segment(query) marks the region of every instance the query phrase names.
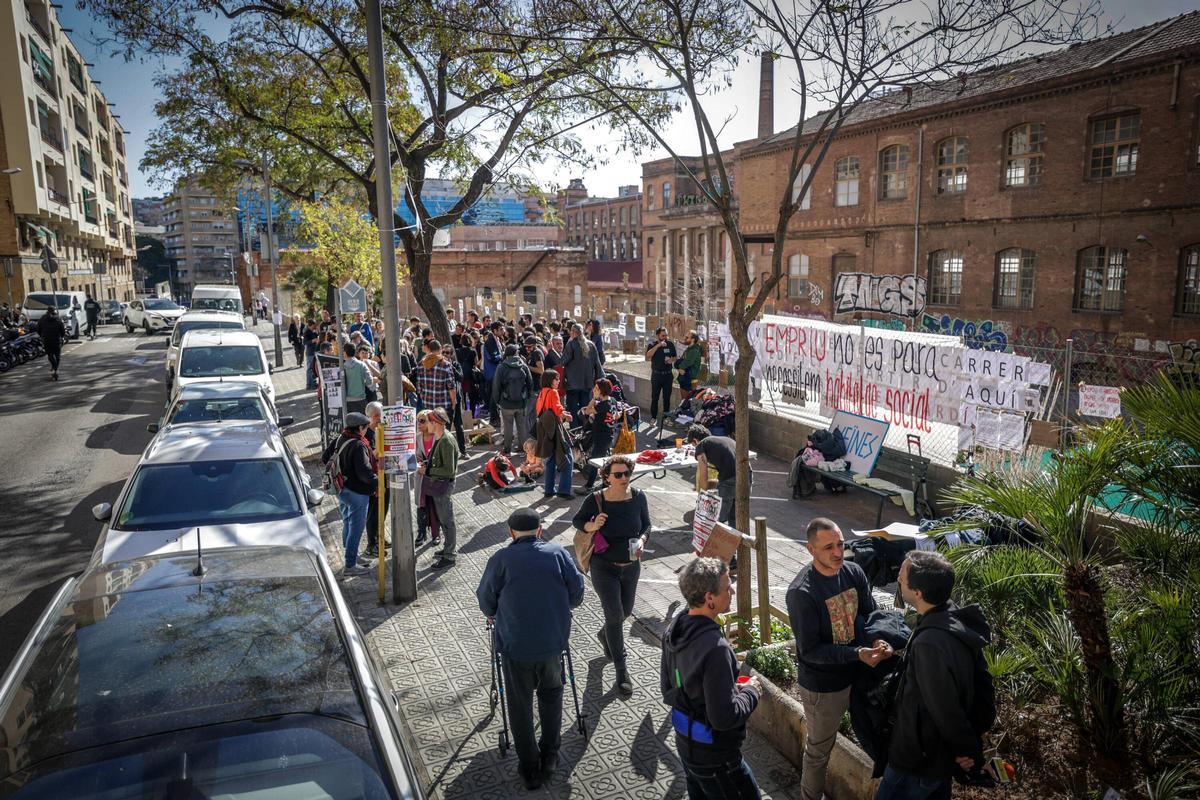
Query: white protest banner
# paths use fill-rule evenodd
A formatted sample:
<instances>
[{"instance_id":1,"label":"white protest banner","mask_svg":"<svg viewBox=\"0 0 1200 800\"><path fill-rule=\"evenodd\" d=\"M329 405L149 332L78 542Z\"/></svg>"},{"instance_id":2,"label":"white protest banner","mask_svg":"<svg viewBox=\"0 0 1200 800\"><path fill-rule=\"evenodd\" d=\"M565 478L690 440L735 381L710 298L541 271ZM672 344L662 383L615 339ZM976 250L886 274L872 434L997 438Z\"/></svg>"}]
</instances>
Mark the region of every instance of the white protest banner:
<instances>
[{"instance_id":1,"label":"white protest banner","mask_svg":"<svg viewBox=\"0 0 1200 800\"><path fill-rule=\"evenodd\" d=\"M698 493L694 517L692 545L694 550L697 554L702 553L719 515L722 502L718 494L714 491L706 491Z\"/></svg>"},{"instance_id":2,"label":"white protest banner","mask_svg":"<svg viewBox=\"0 0 1200 800\"><path fill-rule=\"evenodd\" d=\"M1120 390L1116 387L1079 384L1079 411L1081 415L1106 418L1115 418L1121 416L1121 407Z\"/></svg>"},{"instance_id":3,"label":"white protest banner","mask_svg":"<svg viewBox=\"0 0 1200 800\"><path fill-rule=\"evenodd\" d=\"M719 342L710 339L707 346L708 362L708 368L710 376L714 378L720 373L720 353Z\"/></svg>"},{"instance_id":4,"label":"white protest banner","mask_svg":"<svg viewBox=\"0 0 1200 800\"><path fill-rule=\"evenodd\" d=\"M883 448L889 426L887 422L839 410L832 414L831 429L840 429L847 448L846 460L852 472L865 475L870 475Z\"/></svg>"},{"instance_id":5,"label":"white protest banner","mask_svg":"<svg viewBox=\"0 0 1200 800\"><path fill-rule=\"evenodd\" d=\"M618 323L618 333L621 338L625 338L627 334L627 327L624 319Z\"/></svg>"},{"instance_id":6,"label":"white protest banner","mask_svg":"<svg viewBox=\"0 0 1200 800\"><path fill-rule=\"evenodd\" d=\"M646 333L646 318L643 316L635 316L635 331L638 333Z\"/></svg>"},{"instance_id":7,"label":"white protest banner","mask_svg":"<svg viewBox=\"0 0 1200 800\"><path fill-rule=\"evenodd\" d=\"M550 312L552 320L556 320L558 317L558 313L557 309L552 308Z\"/></svg>"},{"instance_id":8,"label":"white protest banner","mask_svg":"<svg viewBox=\"0 0 1200 800\"><path fill-rule=\"evenodd\" d=\"M464 306L464 300L460 297L457 302L458 320L461 321L466 321Z\"/></svg>"},{"instance_id":9,"label":"white protest banner","mask_svg":"<svg viewBox=\"0 0 1200 800\"><path fill-rule=\"evenodd\" d=\"M415 425L416 411L415 407L405 406L390 406L384 408L382 418L384 429L384 471L388 474L396 474L407 471L415 465L410 463L416 452L416 430Z\"/></svg>"},{"instance_id":10,"label":"white protest banner","mask_svg":"<svg viewBox=\"0 0 1200 800\"><path fill-rule=\"evenodd\" d=\"M582 307L579 305L574 305L574 318L578 319L578 318L582 316Z\"/></svg>"}]
</instances>

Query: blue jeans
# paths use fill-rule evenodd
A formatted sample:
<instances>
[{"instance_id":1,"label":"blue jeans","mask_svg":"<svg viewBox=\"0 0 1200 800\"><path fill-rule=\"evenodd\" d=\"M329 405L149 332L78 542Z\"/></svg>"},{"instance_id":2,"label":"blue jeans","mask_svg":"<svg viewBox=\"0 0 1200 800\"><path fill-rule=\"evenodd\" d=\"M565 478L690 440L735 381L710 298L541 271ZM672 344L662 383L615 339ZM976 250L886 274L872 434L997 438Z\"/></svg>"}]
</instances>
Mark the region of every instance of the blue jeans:
<instances>
[{"instance_id":1,"label":"blue jeans","mask_svg":"<svg viewBox=\"0 0 1200 800\"><path fill-rule=\"evenodd\" d=\"M544 493L549 494L555 493L556 473L557 473L558 494L570 494L572 486L572 477L573 461L569 450L562 464L557 463L557 459L553 455L545 459L544 484Z\"/></svg>"},{"instance_id":2,"label":"blue jeans","mask_svg":"<svg viewBox=\"0 0 1200 800\"><path fill-rule=\"evenodd\" d=\"M886 769L873 800L950 800L952 784L951 777L923 777L904 772L889 765Z\"/></svg>"},{"instance_id":3,"label":"blue jeans","mask_svg":"<svg viewBox=\"0 0 1200 800\"><path fill-rule=\"evenodd\" d=\"M719 765L692 765L684 758L683 763L689 800L757 800L762 796L752 772L743 758L735 761Z\"/></svg>"},{"instance_id":4,"label":"blue jeans","mask_svg":"<svg viewBox=\"0 0 1200 800\"><path fill-rule=\"evenodd\" d=\"M345 566L349 568L355 566L357 559L358 549L362 534L365 527L368 509L371 499L369 495L360 494L345 487L338 495L339 506L343 523L343 530L342 539L345 552Z\"/></svg>"},{"instance_id":5,"label":"blue jeans","mask_svg":"<svg viewBox=\"0 0 1200 800\"><path fill-rule=\"evenodd\" d=\"M305 358L306 374L306 389L316 389L318 385L316 374L314 372L313 363L317 357L315 351L313 352L306 352Z\"/></svg>"}]
</instances>

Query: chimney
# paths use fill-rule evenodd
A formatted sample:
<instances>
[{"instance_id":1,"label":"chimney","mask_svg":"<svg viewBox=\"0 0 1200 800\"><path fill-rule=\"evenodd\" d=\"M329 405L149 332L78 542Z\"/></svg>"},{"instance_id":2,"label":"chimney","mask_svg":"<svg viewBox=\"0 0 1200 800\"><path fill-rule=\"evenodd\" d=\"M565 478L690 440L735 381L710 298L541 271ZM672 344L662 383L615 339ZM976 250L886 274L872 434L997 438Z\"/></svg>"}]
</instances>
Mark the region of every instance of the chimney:
<instances>
[{"instance_id":1,"label":"chimney","mask_svg":"<svg viewBox=\"0 0 1200 800\"><path fill-rule=\"evenodd\" d=\"M771 136L774 132L773 109L774 100L773 81L774 55L767 50L760 55L760 90L757 137L761 139Z\"/></svg>"}]
</instances>

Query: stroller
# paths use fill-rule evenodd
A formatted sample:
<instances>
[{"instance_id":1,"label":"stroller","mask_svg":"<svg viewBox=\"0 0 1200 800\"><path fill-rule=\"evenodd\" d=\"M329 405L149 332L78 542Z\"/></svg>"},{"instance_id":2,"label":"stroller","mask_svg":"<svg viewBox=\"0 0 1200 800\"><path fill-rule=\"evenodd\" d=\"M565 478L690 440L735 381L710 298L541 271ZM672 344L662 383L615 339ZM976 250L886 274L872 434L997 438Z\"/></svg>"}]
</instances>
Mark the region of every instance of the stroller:
<instances>
[{"instance_id":1,"label":"stroller","mask_svg":"<svg viewBox=\"0 0 1200 800\"><path fill-rule=\"evenodd\" d=\"M493 619L488 618L486 625L490 638L491 660L491 681L489 695L490 708L493 714L498 704L501 709L502 729L498 737L498 747L501 757L506 756L510 746L502 660L502 656L496 645L496 633ZM576 716L576 728L586 741L589 736L585 721L586 715L581 710L569 642L567 647L560 655L560 667L564 685L569 681L573 697Z\"/></svg>"}]
</instances>

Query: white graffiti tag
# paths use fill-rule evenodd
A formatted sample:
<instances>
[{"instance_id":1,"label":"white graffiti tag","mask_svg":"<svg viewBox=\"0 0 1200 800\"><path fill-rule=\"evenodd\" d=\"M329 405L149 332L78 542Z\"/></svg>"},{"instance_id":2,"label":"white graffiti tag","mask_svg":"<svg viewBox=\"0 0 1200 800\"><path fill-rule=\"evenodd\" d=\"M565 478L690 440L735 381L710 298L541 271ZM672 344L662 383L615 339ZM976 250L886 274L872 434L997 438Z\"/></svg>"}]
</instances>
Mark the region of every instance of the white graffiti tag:
<instances>
[{"instance_id":1,"label":"white graffiti tag","mask_svg":"<svg viewBox=\"0 0 1200 800\"><path fill-rule=\"evenodd\" d=\"M914 317L922 313L926 304L926 282L924 278L907 275L878 275L854 272L839 274L835 290L834 314L856 311L870 311L908 317Z\"/></svg>"},{"instance_id":2,"label":"white graffiti tag","mask_svg":"<svg viewBox=\"0 0 1200 800\"><path fill-rule=\"evenodd\" d=\"M808 294L811 305L816 306L820 306L823 302L824 298L824 294L821 286L814 281L808 281Z\"/></svg>"}]
</instances>

